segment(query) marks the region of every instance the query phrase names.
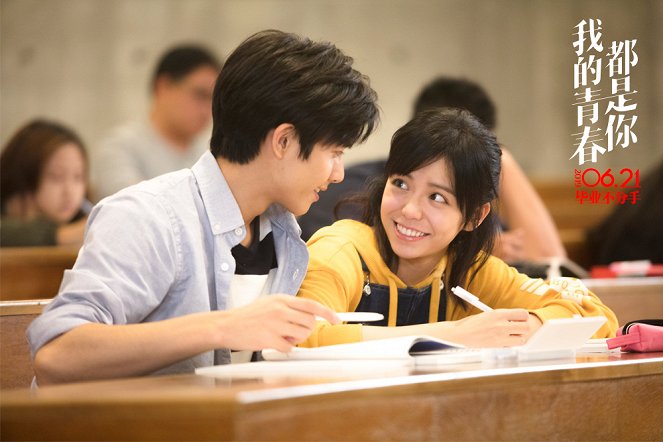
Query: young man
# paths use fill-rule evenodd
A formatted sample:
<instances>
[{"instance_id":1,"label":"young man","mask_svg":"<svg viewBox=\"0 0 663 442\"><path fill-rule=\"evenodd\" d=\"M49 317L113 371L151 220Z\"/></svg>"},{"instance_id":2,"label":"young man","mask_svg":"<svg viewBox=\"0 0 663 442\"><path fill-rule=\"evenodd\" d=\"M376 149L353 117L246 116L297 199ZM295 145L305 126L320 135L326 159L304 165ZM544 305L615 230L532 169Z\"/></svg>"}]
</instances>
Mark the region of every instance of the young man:
<instances>
[{"instance_id":1,"label":"young man","mask_svg":"<svg viewBox=\"0 0 663 442\"><path fill-rule=\"evenodd\" d=\"M112 194L125 187L162 174L191 166L208 147L208 137L204 136L211 119L211 103L213 88L222 63L206 48L193 45L173 47L163 55L158 62L151 80L151 90L152 98L149 116L145 120L128 123L118 128L92 152L93 156L91 164L93 168L94 191L99 198Z\"/></svg>"},{"instance_id":2,"label":"young man","mask_svg":"<svg viewBox=\"0 0 663 442\"><path fill-rule=\"evenodd\" d=\"M375 92L369 87L367 78L352 68L352 60L330 43L318 43L278 31L264 31L245 40L228 59L214 87L211 152L205 153L192 168L174 172L123 190L99 204L91 213L86 240L74 268L66 273L58 296L28 330L38 384L160 373L191 372L197 367L230 362L230 350L288 349L307 338L314 327L316 315L337 323L334 313L312 301L285 295L295 295L306 272L308 255L293 215L303 215L330 183L343 180L343 150L368 138L378 120Z\"/></svg>"}]
</instances>

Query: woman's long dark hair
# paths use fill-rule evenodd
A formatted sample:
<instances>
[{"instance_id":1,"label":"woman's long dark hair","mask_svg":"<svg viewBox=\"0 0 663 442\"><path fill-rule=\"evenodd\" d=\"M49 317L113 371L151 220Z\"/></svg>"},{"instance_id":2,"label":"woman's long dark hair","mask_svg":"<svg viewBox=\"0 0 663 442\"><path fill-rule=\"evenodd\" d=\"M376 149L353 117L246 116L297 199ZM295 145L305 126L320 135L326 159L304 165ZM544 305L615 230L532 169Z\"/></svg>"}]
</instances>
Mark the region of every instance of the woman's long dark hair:
<instances>
[{"instance_id":1,"label":"woman's long dark hair","mask_svg":"<svg viewBox=\"0 0 663 442\"><path fill-rule=\"evenodd\" d=\"M407 175L440 159L445 158L452 174L451 180L458 204L463 217L464 225L475 226L471 231L462 230L448 246L448 263L445 278L445 291L457 285L469 285L479 269L483 266L491 253L499 226L494 206L497 198L501 166L501 150L493 133L486 128L469 112L458 109L437 109L419 113L414 118L395 133L391 141L391 147L384 174L373 179L364 193L342 201L341 204L361 204L364 209L362 221L374 228L381 257L393 272L397 269L398 259L391 247L380 216L383 193L388 177L395 175ZM477 226L481 207L486 203L491 203L491 210L481 224ZM469 276L470 269L478 263L476 270Z\"/></svg>"}]
</instances>

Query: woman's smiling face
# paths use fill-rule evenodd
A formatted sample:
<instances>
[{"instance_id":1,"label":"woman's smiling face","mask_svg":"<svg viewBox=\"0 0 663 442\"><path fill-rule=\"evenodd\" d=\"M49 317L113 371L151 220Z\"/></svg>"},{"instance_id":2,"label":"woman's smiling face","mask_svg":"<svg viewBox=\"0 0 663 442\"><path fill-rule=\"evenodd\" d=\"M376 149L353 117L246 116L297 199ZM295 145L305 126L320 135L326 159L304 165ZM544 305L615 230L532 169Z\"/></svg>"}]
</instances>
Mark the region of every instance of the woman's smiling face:
<instances>
[{"instance_id":1,"label":"woman's smiling face","mask_svg":"<svg viewBox=\"0 0 663 442\"><path fill-rule=\"evenodd\" d=\"M464 226L463 215L457 203L454 191L454 181L446 160L442 158L407 175L393 175L388 178L384 191L381 207L381 220L393 251L399 258L399 262L410 261L411 264L424 265L434 267L446 253L449 245Z\"/></svg>"}]
</instances>

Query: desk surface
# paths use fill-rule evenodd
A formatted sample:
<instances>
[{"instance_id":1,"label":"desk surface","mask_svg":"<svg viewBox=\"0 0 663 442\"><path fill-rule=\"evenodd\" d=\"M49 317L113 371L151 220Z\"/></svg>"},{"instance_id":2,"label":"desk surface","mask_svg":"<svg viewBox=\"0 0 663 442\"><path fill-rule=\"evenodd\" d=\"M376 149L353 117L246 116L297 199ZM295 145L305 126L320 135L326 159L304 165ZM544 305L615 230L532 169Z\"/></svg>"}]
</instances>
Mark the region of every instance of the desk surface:
<instances>
[{"instance_id":1,"label":"desk surface","mask_svg":"<svg viewBox=\"0 0 663 442\"><path fill-rule=\"evenodd\" d=\"M386 364L379 372L321 377L313 374L306 376L275 376L252 379L220 379L206 376L186 375L81 383L43 388L37 391L19 390L2 392L0 420L3 440L35 439L154 440L172 439L191 440L265 440L321 439L364 440L407 439L429 440L564 439L603 440L662 439L663 432L663 353L645 354L579 354L575 360L522 365L510 363L490 367L482 364L455 365L428 371Z\"/></svg>"}]
</instances>

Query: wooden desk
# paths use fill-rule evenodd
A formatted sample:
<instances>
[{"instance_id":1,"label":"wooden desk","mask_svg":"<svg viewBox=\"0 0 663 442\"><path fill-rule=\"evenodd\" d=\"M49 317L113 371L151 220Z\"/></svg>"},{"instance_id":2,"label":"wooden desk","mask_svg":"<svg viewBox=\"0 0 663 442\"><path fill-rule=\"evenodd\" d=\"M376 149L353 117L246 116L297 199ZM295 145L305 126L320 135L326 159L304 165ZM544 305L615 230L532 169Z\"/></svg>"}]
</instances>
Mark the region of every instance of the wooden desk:
<instances>
[{"instance_id":1,"label":"wooden desk","mask_svg":"<svg viewBox=\"0 0 663 442\"><path fill-rule=\"evenodd\" d=\"M27 247L23 248L0 248L0 300L25 300L52 297L57 294L63 276L64 270L72 268L78 253L79 248L63 247Z\"/></svg>"},{"instance_id":2,"label":"wooden desk","mask_svg":"<svg viewBox=\"0 0 663 442\"><path fill-rule=\"evenodd\" d=\"M38 391L19 390L3 392L0 402L1 440L213 440L506 440L661 440L663 432L663 353L647 354L597 354L577 357L575 361L553 365L505 366L487 369L479 364L456 366L431 372L424 372L405 367L386 369L383 373L329 378L276 377L244 380L185 375L70 384L43 388Z\"/></svg>"},{"instance_id":3,"label":"wooden desk","mask_svg":"<svg viewBox=\"0 0 663 442\"><path fill-rule=\"evenodd\" d=\"M42 311L49 303L50 299L45 300L21 301L0 301L0 389L30 387L34 375L30 351L26 335L26 331L29 325Z\"/></svg>"},{"instance_id":4,"label":"wooden desk","mask_svg":"<svg viewBox=\"0 0 663 442\"><path fill-rule=\"evenodd\" d=\"M621 325L633 320L663 318L663 277L633 277L627 278L588 279L582 281L592 291L608 306L614 311Z\"/></svg>"}]
</instances>

